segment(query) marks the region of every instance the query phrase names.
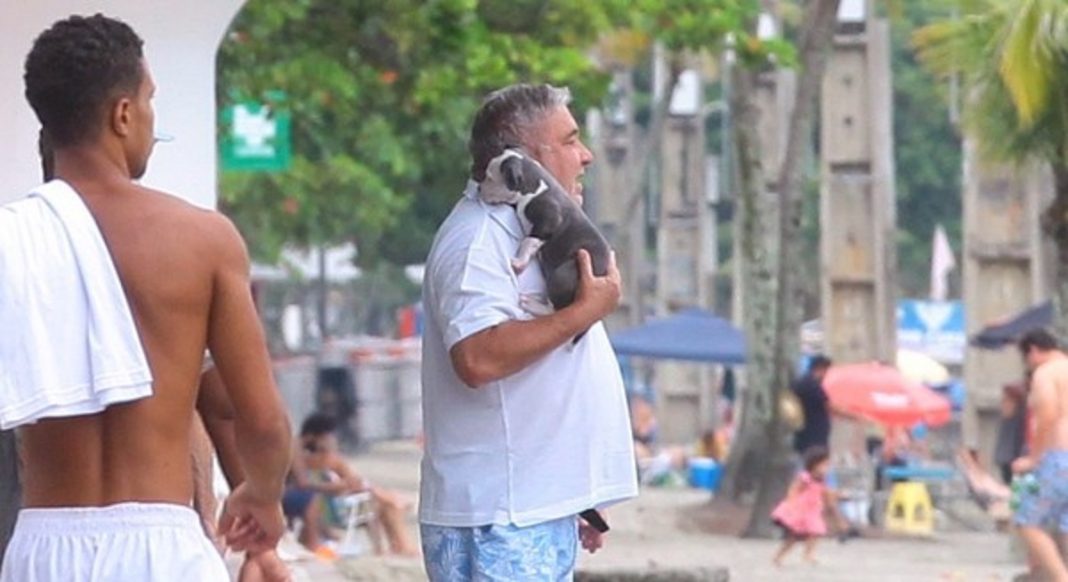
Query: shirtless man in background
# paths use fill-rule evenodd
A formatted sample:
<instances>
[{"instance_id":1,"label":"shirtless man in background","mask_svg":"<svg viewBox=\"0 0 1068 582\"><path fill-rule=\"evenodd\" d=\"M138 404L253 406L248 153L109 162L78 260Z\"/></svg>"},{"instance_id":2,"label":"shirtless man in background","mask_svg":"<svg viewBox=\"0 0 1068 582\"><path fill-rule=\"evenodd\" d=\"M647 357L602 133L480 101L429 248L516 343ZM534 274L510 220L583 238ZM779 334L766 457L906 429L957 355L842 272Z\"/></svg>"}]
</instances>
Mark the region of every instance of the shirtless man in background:
<instances>
[{"instance_id":1,"label":"shirtless man in background","mask_svg":"<svg viewBox=\"0 0 1068 582\"><path fill-rule=\"evenodd\" d=\"M1016 513L1015 520L1032 556L1053 582L1068 582L1068 568L1060 554L1056 541L1047 531L1047 526L1054 526L1063 534L1068 532L1068 355L1061 351L1054 336L1041 328L1026 333L1019 342L1019 348L1032 375L1029 403L1032 437L1028 454L1013 463L1013 471L1018 474L1033 472L1038 482L1038 492L1024 493Z\"/></svg>"},{"instance_id":2,"label":"shirtless man in background","mask_svg":"<svg viewBox=\"0 0 1068 582\"><path fill-rule=\"evenodd\" d=\"M233 548L263 551L274 547L284 530L280 499L291 450L288 420L275 387L262 332L249 291L249 260L241 237L226 217L134 183L144 174L154 142L154 114L151 102L155 87L143 57L141 39L124 23L99 15L86 18L74 16L55 24L35 41L25 66L26 96L54 147L55 176L70 185L81 197L95 219L111 253L154 378L152 397L110 407L98 414L40 421L20 429L24 492L23 507L0 576L0 581L75 580L226 580L220 556L208 545L191 508L190 430L204 351L209 346L234 408L234 427L245 480L227 500L219 530Z\"/></svg>"}]
</instances>

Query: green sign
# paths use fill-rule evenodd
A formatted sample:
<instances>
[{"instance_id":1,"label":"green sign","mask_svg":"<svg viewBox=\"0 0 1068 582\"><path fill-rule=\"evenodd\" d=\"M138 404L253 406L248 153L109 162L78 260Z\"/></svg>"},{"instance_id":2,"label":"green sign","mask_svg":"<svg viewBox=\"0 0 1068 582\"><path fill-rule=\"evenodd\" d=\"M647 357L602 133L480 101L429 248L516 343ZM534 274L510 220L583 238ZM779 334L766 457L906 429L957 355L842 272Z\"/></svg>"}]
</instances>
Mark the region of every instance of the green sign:
<instances>
[{"instance_id":1,"label":"green sign","mask_svg":"<svg viewBox=\"0 0 1068 582\"><path fill-rule=\"evenodd\" d=\"M221 147L223 169L237 171L284 171L290 167L292 154L291 149L291 117L288 111L273 106L252 102L245 102L226 109L222 112L223 133Z\"/></svg>"}]
</instances>

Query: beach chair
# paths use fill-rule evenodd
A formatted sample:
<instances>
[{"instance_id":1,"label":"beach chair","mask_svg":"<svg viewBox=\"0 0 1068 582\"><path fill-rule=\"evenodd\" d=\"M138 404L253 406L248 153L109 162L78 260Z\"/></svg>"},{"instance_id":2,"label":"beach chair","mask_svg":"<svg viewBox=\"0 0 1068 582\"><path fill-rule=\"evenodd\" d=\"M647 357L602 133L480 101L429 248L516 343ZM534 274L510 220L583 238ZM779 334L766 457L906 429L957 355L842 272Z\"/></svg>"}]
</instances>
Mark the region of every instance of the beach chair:
<instances>
[{"instance_id":1,"label":"beach chair","mask_svg":"<svg viewBox=\"0 0 1068 582\"><path fill-rule=\"evenodd\" d=\"M337 553L340 557L351 558L366 554L371 548L378 554L382 549L378 547L382 536L376 531L377 525L372 494L370 490L345 496L335 498L336 507L342 515L344 526L344 531L338 544ZM359 529L366 530L361 537ZM370 539L370 547L366 544Z\"/></svg>"}]
</instances>

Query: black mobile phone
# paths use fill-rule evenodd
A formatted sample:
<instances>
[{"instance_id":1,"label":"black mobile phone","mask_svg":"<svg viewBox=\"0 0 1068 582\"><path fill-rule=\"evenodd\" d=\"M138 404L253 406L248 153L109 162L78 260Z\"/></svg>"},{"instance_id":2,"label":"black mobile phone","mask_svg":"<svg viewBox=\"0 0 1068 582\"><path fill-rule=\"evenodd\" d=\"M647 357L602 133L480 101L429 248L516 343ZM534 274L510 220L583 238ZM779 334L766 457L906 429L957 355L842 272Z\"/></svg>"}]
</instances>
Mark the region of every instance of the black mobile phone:
<instances>
[{"instance_id":1,"label":"black mobile phone","mask_svg":"<svg viewBox=\"0 0 1068 582\"><path fill-rule=\"evenodd\" d=\"M589 509L580 513L579 516L592 526L596 530L601 533L606 533L610 529L606 521L598 511L594 509Z\"/></svg>"}]
</instances>

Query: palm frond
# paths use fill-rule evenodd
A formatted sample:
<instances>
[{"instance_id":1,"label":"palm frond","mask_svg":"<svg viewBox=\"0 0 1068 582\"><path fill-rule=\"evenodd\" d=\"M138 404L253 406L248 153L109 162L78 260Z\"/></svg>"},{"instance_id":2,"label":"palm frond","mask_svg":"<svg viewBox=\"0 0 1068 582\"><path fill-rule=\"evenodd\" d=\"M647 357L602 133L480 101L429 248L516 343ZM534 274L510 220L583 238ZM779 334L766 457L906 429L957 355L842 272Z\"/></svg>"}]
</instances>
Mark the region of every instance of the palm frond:
<instances>
[{"instance_id":1,"label":"palm frond","mask_svg":"<svg viewBox=\"0 0 1068 582\"><path fill-rule=\"evenodd\" d=\"M1063 0L957 0L960 17L928 25L914 33L913 40L921 63L933 73L939 75L959 74L964 84L967 103L964 119L966 129L978 136L984 152L999 158L1020 160L1039 158L1047 161L1068 159L1068 80L1068 4Z\"/></svg>"},{"instance_id":2,"label":"palm frond","mask_svg":"<svg viewBox=\"0 0 1068 582\"><path fill-rule=\"evenodd\" d=\"M930 24L919 29L912 35L912 42L921 63L933 73L942 76L958 73L970 75L987 67L988 60L997 50L998 31L1002 26L1002 13L966 14L958 18Z\"/></svg>"},{"instance_id":3,"label":"palm frond","mask_svg":"<svg viewBox=\"0 0 1068 582\"><path fill-rule=\"evenodd\" d=\"M1008 23L1008 29L1002 45L999 66L1000 75L1013 99L1021 126L1027 128L1033 124L1037 115L1047 104L1049 96L1052 55L1040 32L1044 19L1043 0L1023 0Z\"/></svg>"}]
</instances>

